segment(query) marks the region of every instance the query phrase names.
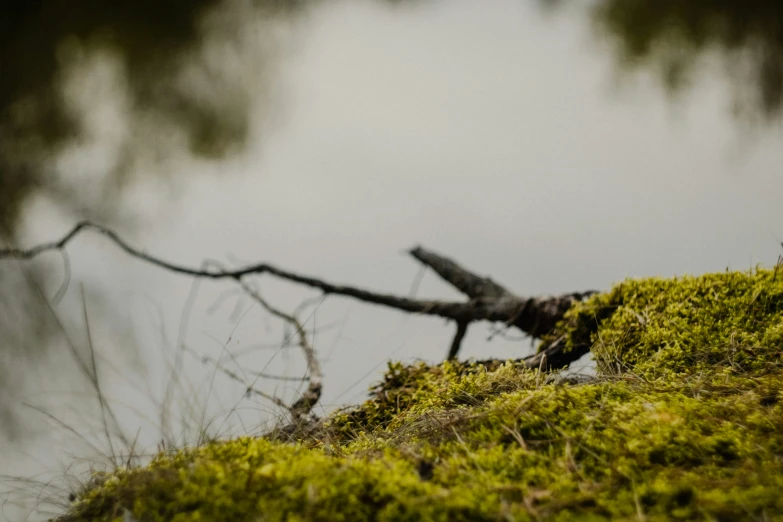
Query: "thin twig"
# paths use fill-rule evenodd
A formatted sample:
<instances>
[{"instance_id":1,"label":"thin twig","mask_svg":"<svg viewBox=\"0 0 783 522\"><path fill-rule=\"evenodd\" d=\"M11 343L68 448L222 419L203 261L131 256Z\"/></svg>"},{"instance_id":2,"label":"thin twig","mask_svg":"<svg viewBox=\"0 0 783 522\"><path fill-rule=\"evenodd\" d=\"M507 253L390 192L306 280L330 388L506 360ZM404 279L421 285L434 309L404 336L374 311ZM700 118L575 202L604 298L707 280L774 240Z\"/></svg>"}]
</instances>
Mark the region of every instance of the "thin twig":
<instances>
[{"instance_id":1,"label":"thin twig","mask_svg":"<svg viewBox=\"0 0 783 522\"><path fill-rule=\"evenodd\" d=\"M292 325L299 339L299 345L305 358L308 370L308 377L309 383L306 391L289 409L295 420L308 415L320 398L322 390L322 381L323 375L314 349L310 344L302 322L293 314L287 314L273 306L253 287L240 279L236 279L245 292L268 311L268 312Z\"/></svg>"},{"instance_id":2,"label":"thin twig","mask_svg":"<svg viewBox=\"0 0 783 522\"><path fill-rule=\"evenodd\" d=\"M246 373L262 379L285 381L299 382L303 379L300 377L293 377L269 374L262 372L258 372L250 370L243 370L243 373ZM192 348L186 346L185 350L198 360L204 364L218 364L217 360L211 357L205 355L201 355ZM309 376L305 376L304 379L309 380ZM248 383L244 382L245 386Z\"/></svg>"}]
</instances>

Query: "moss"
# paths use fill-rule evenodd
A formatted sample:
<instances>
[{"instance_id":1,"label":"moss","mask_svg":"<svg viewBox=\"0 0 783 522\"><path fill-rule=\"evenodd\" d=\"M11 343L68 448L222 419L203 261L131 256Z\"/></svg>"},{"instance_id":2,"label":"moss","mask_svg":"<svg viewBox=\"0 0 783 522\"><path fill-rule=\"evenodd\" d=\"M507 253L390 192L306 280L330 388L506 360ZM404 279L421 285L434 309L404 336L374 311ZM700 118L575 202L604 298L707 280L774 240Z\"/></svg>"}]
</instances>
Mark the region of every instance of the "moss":
<instances>
[{"instance_id":1,"label":"moss","mask_svg":"<svg viewBox=\"0 0 783 522\"><path fill-rule=\"evenodd\" d=\"M529 385L535 378L530 372L520 371L525 365L502 361L468 362L447 361L437 366L429 366L423 363L406 366L400 363L389 363L384 379L380 384L371 389L371 398L359 407L335 414L328 421L329 435L343 441L352 439L364 432L377 433L388 430L398 425L407 417L456 407L460 405L475 405L501 393Z\"/></svg>"},{"instance_id":2,"label":"moss","mask_svg":"<svg viewBox=\"0 0 783 522\"><path fill-rule=\"evenodd\" d=\"M756 375L779 370L780 356L783 349L783 274L778 270L758 270L752 273L729 272L671 279L628 280L614 287L610 292L597 295L570 310L554 335L567 334L570 346L588 341L603 373L630 372L648 379L669 380L705 372L717 375L752 373Z\"/></svg>"},{"instance_id":3,"label":"moss","mask_svg":"<svg viewBox=\"0 0 783 522\"><path fill-rule=\"evenodd\" d=\"M572 384L509 362L447 362L436 366L391 364L383 382L374 388L370 399L359 407L332 415L324 428L294 444L247 437L159 455L148 467L103 475L81 493L64 521L121 521L126 509L140 521L349 520L783 520L783 400L783 332L783 274L760 270L753 273L727 273L685 278L628 281L573 308L554 334L566 336L570 344L590 342L599 361L599 377L587 384Z\"/></svg>"}]
</instances>

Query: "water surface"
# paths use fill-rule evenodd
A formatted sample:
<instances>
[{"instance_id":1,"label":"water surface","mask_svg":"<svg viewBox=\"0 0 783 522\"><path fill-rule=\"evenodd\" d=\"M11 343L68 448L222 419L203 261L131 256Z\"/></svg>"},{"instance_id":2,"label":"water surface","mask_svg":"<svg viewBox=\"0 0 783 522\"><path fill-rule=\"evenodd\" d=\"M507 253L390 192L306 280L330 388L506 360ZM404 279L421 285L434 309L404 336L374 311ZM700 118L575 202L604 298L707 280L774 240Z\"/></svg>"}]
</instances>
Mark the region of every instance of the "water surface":
<instances>
[{"instance_id":1,"label":"water surface","mask_svg":"<svg viewBox=\"0 0 783 522\"><path fill-rule=\"evenodd\" d=\"M294 271L381 291L408 295L420 269L403 251L417 243L443 253L525 295L605 288L627 277L693 274L774 263L781 251L783 219L780 132L772 107L756 106L766 124L736 115L737 84L727 77L720 48L705 46L685 87L667 90L656 66L618 68L617 40L597 30L589 7L542 10L538 4L497 0L405 3L346 1L316 3L293 13L247 16L248 3L226 8L223 28L195 38L201 53L181 67L193 106L227 112L236 125L198 141L198 124L170 122L154 103L137 112L130 70L110 52L74 44L58 78L81 127L25 168L44 169L7 223L7 237L22 246L55 239L85 216L107 223L135 245L168 260L196 267L211 258L231 266L263 260ZM5 420L0 473L29 476L72 461L69 452L91 457L95 451L22 402L43 408L85 433L99 433L102 424L90 386L79 373L62 330L83 357L92 341L106 394L131 438L139 431L139 447L155 450L162 422L181 444L201 424L223 435L252 431L281 413L269 402L243 397L244 388L187 352L182 360L190 384L178 389L169 420L159 415L178 345L236 368L226 353L235 353L242 370L299 376L305 367L296 349L278 349L286 331L228 283L194 282L130 259L102 238L87 235L69 246L71 276L68 293L53 308L63 327L41 305L36 285L51 302L62 282L63 261L55 254L26 265L4 262L0 274L7 375L0 397ZM361 400L389 359L439 361L447 352L454 326L332 296L304 312L326 375L320 412ZM521 357L531 352L531 343L510 331L507 339L475 324L464 342L460 357ZM258 282L265 298L290 311L314 293L263 277ZM429 273L416 291L421 296L458 300L459 295ZM292 399L298 383L258 381L259 388Z\"/></svg>"}]
</instances>

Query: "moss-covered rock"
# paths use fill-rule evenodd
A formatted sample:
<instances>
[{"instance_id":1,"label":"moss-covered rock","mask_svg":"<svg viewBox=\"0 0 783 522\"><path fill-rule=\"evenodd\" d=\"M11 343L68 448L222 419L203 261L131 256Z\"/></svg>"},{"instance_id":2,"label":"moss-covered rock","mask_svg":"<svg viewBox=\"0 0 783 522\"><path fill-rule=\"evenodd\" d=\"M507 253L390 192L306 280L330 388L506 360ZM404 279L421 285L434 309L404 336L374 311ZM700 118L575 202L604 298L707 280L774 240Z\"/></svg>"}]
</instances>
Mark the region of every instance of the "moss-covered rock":
<instances>
[{"instance_id":1,"label":"moss-covered rock","mask_svg":"<svg viewBox=\"0 0 783 522\"><path fill-rule=\"evenodd\" d=\"M726 520L783 520L783 274L760 269L753 273L727 273L667 280L626 281L572 309L553 335L565 336L572 345L589 341L599 364L599 374L591 382L578 384L526 369L518 363L444 363L437 366L393 364L368 401L355 409L334 414L322 427L293 444L247 437L161 455L147 467L98 476L78 497L64 522L120 521L127 512L140 521L384 520Z\"/></svg>"}]
</instances>

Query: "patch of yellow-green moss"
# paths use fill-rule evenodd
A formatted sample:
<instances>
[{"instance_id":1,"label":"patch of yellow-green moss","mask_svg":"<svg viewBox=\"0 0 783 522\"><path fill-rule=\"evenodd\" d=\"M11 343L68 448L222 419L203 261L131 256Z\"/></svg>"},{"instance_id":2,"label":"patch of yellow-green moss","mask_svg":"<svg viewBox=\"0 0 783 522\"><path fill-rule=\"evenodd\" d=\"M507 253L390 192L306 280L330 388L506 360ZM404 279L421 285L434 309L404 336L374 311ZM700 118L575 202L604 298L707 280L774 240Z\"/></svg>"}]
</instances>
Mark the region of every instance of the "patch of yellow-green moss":
<instances>
[{"instance_id":1,"label":"patch of yellow-green moss","mask_svg":"<svg viewBox=\"0 0 783 522\"><path fill-rule=\"evenodd\" d=\"M138 521L415 520L688 520L783 520L783 274L761 270L753 273L729 273L665 280L628 281L575 307L557 329L573 343L590 342L599 361L599 375L590 383L576 384L523 368L521 364L444 363L438 366L393 364L366 404L334 415L324 425L294 444L247 437L159 456L147 467L102 476L82 492L64 521L121 521L127 511Z\"/></svg>"},{"instance_id":2,"label":"patch of yellow-green moss","mask_svg":"<svg viewBox=\"0 0 783 522\"><path fill-rule=\"evenodd\" d=\"M615 286L610 292L597 295L570 310L556 335L564 331L572 345L588 341L592 346L592 351L604 373L630 372L648 379L670 380L700 373L761 374L778 370L783 339L783 269L777 270L758 270L752 273L729 272L671 279L629 280Z\"/></svg>"},{"instance_id":3,"label":"patch of yellow-green moss","mask_svg":"<svg viewBox=\"0 0 783 522\"><path fill-rule=\"evenodd\" d=\"M483 402L486 398L495 396L524 387L542 379L531 372L523 371L524 365L494 361L486 363L448 361L436 366L429 366L423 363L406 366L400 363L390 363L383 381L371 390L372 397L361 406L344 412L334 414L327 422L329 436L343 441L353 439L363 432L372 433L392 430L409 417L462 406L469 407Z\"/></svg>"}]
</instances>

